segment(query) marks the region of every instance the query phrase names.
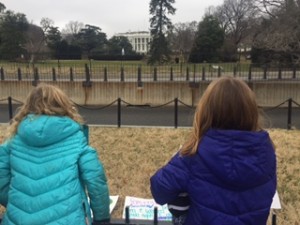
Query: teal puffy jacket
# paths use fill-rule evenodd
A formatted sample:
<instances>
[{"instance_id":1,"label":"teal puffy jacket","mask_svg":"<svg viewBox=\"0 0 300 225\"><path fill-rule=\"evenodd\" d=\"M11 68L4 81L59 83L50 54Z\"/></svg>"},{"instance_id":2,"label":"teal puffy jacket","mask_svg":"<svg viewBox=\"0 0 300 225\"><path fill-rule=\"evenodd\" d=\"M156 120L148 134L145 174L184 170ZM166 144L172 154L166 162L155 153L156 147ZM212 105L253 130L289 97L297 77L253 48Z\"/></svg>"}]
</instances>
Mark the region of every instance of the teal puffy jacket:
<instances>
[{"instance_id":1,"label":"teal puffy jacket","mask_svg":"<svg viewBox=\"0 0 300 225\"><path fill-rule=\"evenodd\" d=\"M109 193L105 173L102 165L98 158L97 152L89 145L80 125L68 117L37 115L30 114L20 123L16 135L10 140L0 146L0 203L6 206L6 212L2 221L2 225L42 225L47 224L56 225L82 225L91 224L91 218L90 207L92 210L94 220L102 220L109 219ZM87 192L90 199L90 205L87 201Z\"/></svg>"}]
</instances>

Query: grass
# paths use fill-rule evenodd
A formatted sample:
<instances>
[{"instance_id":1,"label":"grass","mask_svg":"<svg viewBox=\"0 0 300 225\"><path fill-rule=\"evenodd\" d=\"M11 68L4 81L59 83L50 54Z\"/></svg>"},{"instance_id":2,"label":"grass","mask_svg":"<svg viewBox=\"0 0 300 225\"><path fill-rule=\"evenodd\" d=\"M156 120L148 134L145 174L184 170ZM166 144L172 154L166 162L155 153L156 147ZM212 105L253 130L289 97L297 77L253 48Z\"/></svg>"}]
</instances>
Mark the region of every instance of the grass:
<instances>
[{"instance_id":1,"label":"grass","mask_svg":"<svg viewBox=\"0 0 300 225\"><path fill-rule=\"evenodd\" d=\"M97 127L90 127L90 144L97 149L100 158L104 165L106 172L111 195L120 195L118 203L112 214L112 218L121 218L125 196L132 196L146 198L151 198L151 194L149 188L149 178L157 169L164 165L177 149L184 141L189 133L189 128L181 128L177 129L171 128L119 128ZM300 130L294 130L272 129L268 132L276 145L278 181L278 191L281 201L282 209L277 212L277 225L299 225L300 217L299 211L300 207ZM6 126L1 124L0 129L0 141L3 137ZM271 224L269 219L268 225Z\"/></svg>"},{"instance_id":2,"label":"grass","mask_svg":"<svg viewBox=\"0 0 300 225\"><path fill-rule=\"evenodd\" d=\"M0 59L0 66L7 70L10 68L19 68L23 71L28 67L36 67L40 69L47 67L52 68L59 67L64 68L68 68L72 67L74 68L83 67L86 65L93 68L105 67L114 68L118 73L120 69L123 65L124 69L134 67L136 71L139 66L143 69L148 70L151 68L157 67L158 71L166 70L166 68L170 69L171 66L174 71L178 71L183 70L184 73L188 67L190 72L202 73L202 71L205 67L206 72L211 71L217 72L217 70L211 68L211 65L219 65L222 69L223 72L233 72L234 66L239 71L244 72L248 72L249 68L250 62L245 62L215 63L177 63L171 62L167 64L158 66L154 66L148 65L146 61L113 61L91 60L46 60L38 61L33 64L29 62L17 62L1 61Z\"/></svg>"}]
</instances>

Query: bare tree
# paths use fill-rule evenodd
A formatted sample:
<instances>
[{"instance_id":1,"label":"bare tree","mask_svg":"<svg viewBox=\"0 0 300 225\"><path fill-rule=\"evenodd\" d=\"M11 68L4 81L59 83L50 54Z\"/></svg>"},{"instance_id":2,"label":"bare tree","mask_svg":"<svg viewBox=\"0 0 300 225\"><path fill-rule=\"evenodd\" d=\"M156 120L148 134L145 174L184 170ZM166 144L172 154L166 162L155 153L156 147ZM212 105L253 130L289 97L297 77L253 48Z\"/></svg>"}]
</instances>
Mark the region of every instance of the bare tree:
<instances>
[{"instance_id":1,"label":"bare tree","mask_svg":"<svg viewBox=\"0 0 300 225\"><path fill-rule=\"evenodd\" d=\"M27 41L24 47L28 52L30 55L30 63L34 64L37 59L36 57L41 51L43 48L45 51L46 38L45 34L54 24L53 20L52 20L48 18L42 18L40 22L41 27L31 24L27 32Z\"/></svg>"},{"instance_id":2,"label":"bare tree","mask_svg":"<svg viewBox=\"0 0 300 225\"><path fill-rule=\"evenodd\" d=\"M36 59L36 55L40 53L44 47L46 45L42 44L45 43L45 36L43 31L41 27L38 26L33 24L29 24L28 30L26 32L26 42L23 47L26 49L30 56L30 63L31 61L33 64Z\"/></svg>"},{"instance_id":3,"label":"bare tree","mask_svg":"<svg viewBox=\"0 0 300 225\"><path fill-rule=\"evenodd\" d=\"M49 28L54 26L54 21L49 18L44 17L44 18L41 19L40 24L42 28L44 33L46 33L49 29Z\"/></svg>"},{"instance_id":4,"label":"bare tree","mask_svg":"<svg viewBox=\"0 0 300 225\"><path fill-rule=\"evenodd\" d=\"M237 48L240 43L249 35L249 31L251 27L252 22L257 15L257 9L254 4L253 0L225 0L223 5L216 8L215 15L219 20L226 34L226 38L231 40L232 42Z\"/></svg>"},{"instance_id":5,"label":"bare tree","mask_svg":"<svg viewBox=\"0 0 300 225\"><path fill-rule=\"evenodd\" d=\"M74 35L78 34L83 27L84 29L84 24L81 22L75 21L72 21L68 22L65 26L65 28L61 31L64 33L68 33Z\"/></svg>"},{"instance_id":6,"label":"bare tree","mask_svg":"<svg viewBox=\"0 0 300 225\"><path fill-rule=\"evenodd\" d=\"M277 9L275 10L270 9L270 11L277 12L272 16L263 20L260 27L255 34L253 41L253 47L260 49L271 51L278 54L289 58L293 63L300 64L300 4L299 0L287 0L285 1L281 1L281 8L277 8L278 5L274 6ZM279 1L275 3L279 3Z\"/></svg>"},{"instance_id":7,"label":"bare tree","mask_svg":"<svg viewBox=\"0 0 300 225\"><path fill-rule=\"evenodd\" d=\"M276 12L284 6L285 2L285 0L254 0L255 4L257 7L257 8L261 13L266 14L271 17L276 17Z\"/></svg>"},{"instance_id":8,"label":"bare tree","mask_svg":"<svg viewBox=\"0 0 300 225\"><path fill-rule=\"evenodd\" d=\"M184 63L188 60L190 52L192 48L197 30L198 24L196 21L192 21L194 22L180 23L174 24L174 26L171 35L170 33L171 39L171 46L173 53L175 53Z\"/></svg>"},{"instance_id":9,"label":"bare tree","mask_svg":"<svg viewBox=\"0 0 300 225\"><path fill-rule=\"evenodd\" d=\"M75 21L71 21L66 24L64 29L62 31L62 35L65 40L69 43L73 43L76 39L76 35L84 28L84 24L81 22Z\"/></svg>"}]
</instances>

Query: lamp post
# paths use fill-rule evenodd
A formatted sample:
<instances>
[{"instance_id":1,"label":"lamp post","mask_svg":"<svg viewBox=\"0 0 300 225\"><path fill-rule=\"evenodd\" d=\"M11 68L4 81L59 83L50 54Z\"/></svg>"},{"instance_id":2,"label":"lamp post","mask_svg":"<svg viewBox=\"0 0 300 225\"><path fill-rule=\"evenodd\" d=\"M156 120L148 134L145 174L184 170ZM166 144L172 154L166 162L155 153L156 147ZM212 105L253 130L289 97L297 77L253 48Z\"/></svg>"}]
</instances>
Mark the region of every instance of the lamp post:
<instances>
[{"instance_id":1,"label":"lamp post","mask_svg":"<svg viewBox=\"0 0 300 225\"><path fill-rule=\"evenodd\" d=\"M92 74L92 59L90 57L89 62L90 66L89 64L90 70L90 74Z\"/></svg>"},{"instance_id":2,"label":"lamp post","mask_svg":"<svg viewBox=\"0 0 300 225\"><path fill-rule=\"evenodd\" d=\"M123 58L125 54L125 52L124 48L122 48L121 53L121 81L124 81L124 73L123 62Z\"/></svg>"},{"instance_id":3,"label":"lamp post","mask_svg":"<svg viewBox=\"0 0 300 225\"><path fill-rule=\"evenodd\" d=\"M121 52L121 64L123 67L123 59L125 55L125 51L123 47L122 49Z\"/></svg>"}]
</instances>

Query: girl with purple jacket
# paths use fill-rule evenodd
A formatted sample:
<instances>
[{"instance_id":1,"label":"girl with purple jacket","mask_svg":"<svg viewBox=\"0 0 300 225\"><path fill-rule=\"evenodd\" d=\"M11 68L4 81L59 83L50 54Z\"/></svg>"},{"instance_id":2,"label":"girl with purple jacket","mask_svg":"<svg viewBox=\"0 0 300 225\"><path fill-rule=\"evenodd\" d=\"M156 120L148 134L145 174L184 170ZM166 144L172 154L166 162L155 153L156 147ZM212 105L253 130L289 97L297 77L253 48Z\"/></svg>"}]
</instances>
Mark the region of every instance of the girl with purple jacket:
<instances>
[{"instance_id":1,"label":"girl with purple jacket","mask_svg":"<svg viewBox=\"0 0 300 225\"><path fill-rule=\"evenodd\" d=\"M276 158L274 146L267 132L262 128L259 110L254 94L245 82L237 78L229 77L224 77L213 80L204 93L199 102L195 113L193 127L190 137L176 155L163 167L158 170L151 178L151 191L156 203L163 204L174 202L180 193L187 193L190 205L185 220L184 225L265 225L268 218L273 197L276 190Z\"/></svg>"}]
</instances>

